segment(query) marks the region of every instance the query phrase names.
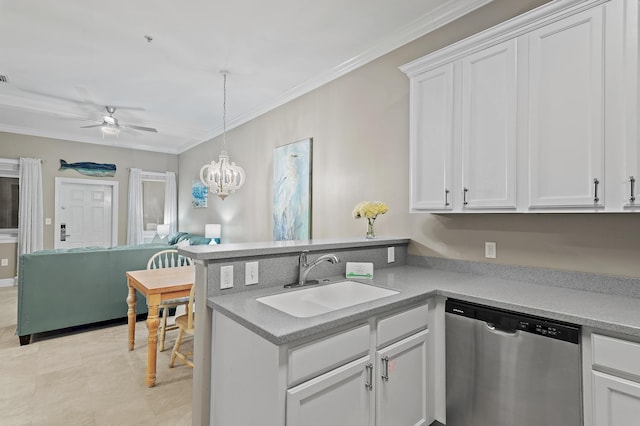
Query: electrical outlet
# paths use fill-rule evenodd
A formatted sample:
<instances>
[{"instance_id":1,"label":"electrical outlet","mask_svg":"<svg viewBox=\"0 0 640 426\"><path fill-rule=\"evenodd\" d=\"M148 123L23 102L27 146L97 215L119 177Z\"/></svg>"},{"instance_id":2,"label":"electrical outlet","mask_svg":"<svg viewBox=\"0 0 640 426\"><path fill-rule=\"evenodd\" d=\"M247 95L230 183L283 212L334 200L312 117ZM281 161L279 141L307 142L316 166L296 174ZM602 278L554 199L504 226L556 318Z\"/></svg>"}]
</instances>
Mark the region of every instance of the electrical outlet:
<instances>
[{"instance_id":1,"label":"electrical outlet","mask_svg":"<svg viewBox=\"0 0 640 426\"><path fill-rule=\"evenodd\" d=\"M393 247L388 247L388 263L392 263L395 262L395 248Z\"/></svg>"},{"instance_id":2,"label":"electrical outlet","mask_svg":"<svg viewBox=\"0 0 640 426\"><path fill-rule=\"evenodd\" d=\"M258 284L258 277L259 265L257 261L253 262L247 262L245 265L245 285L251 285Z\"/></svg>"},{"instance_id":3,"label":"electrical outlet","mask_svg":"<svg viewBox=\"0 0 640 426\"><path fill-rule=\"evenodd\" d=\"M485 242L485 258L489 258L494 259L498 256L496 251L497 250L495 242Z\"/></svg>"},{"instance_id":4,"label":"electrical outlet","mask_svg":"<svg viewBox=\"0 0 640 426\"><path fill-rule=\"evenodd\" d=\"M4 258L6 259L1 259L1 266L8 266L8 259Z\"/></svg>"},{"instance_id":5,"label":"electrical outlet","mask_svg":"<svg viewBox=\"0 0 640 426\"><path fill-rule=\"evenodd\" d=\"M228 265L226 266L221 266L220 271L220 288L222 289L233 288L233 265Z\"/></svg>"}]
</instances>

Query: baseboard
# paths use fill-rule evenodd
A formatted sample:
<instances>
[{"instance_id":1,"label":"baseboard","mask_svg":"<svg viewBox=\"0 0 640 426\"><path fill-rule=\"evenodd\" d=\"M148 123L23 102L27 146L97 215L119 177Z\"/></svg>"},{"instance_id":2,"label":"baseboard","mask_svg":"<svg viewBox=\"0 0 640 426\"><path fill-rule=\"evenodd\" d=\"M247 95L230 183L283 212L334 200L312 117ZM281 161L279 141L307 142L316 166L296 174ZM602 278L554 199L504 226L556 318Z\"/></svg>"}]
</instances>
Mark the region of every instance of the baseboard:
<instances>
[{"instance_id":1,"label":"baseboard","mask_svg":"<svg viewBox=\"0 0 640 426\"><path fill-rule=\"evenodd\" d=\"M15 278L6 278L4 279L0 279L0 287L13 287L16 283L16 282Z\"/></svg>"}]
</instances>

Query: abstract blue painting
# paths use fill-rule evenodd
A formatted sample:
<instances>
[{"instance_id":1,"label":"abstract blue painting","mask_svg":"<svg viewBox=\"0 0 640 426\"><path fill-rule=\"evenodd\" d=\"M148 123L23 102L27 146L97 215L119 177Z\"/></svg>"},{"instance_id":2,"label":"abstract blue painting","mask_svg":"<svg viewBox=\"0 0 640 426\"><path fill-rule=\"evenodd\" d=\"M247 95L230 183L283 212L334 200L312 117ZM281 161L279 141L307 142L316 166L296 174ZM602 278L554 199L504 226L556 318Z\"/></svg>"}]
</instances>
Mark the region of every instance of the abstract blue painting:
<instances>
[{"instance_id":1,"label":"abstract blue painting","mask_svg":"<svg viewBox=\"0 0 640 426\"><path fill-rule=\"evenodd\" d=\"M208 188L199 180L193 180L192 189L192 207L197 208L206 208L208 204Z\"/></svg>"},{"instance_id":2,"label":"abstract blue painting","mask_svg":"<svg viewBox=\"0 0 640 426\"><path fill-rule=\"evenodd\" d=\"M307 139L276 148L274 154L273 195L273 236L275 241L288 240L305 240L311 238L311 189L312 167L312 138Z\"/></svg>"}]
</instances>

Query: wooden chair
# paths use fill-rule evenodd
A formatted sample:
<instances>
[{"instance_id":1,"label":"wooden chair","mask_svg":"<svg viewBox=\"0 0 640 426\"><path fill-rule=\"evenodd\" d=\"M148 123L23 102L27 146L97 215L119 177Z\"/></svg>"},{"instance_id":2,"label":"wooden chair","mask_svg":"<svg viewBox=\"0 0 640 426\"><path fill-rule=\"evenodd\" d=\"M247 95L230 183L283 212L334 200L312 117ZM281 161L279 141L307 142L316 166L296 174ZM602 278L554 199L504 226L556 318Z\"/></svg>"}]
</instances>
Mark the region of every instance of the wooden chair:
<instances>
[{"instance_id":1,"label":"wooden chair","mask_svg":"<svg viewBox=\"0 0 640 426\"><path fill-rule=\"evenodd\" d=\"M188 357L192 357L192 352L184 353L180 352L182 341L184 334L194 335L195 331L194 297L195 289L195 283L191 289L189 299L187 306L187 313L176 318L176 323L179 329L179 333L176 339L175 344L173 349L169 366L170 368L174 368L175 359L178 358L185 364L193 368L194 366L193 360Z\"/></svg>"},{"instance_id":2,"label":"wooden chair","mask_svg":"<svg viewBox=\"0 0 640 426\"><path fill-rule=\"evenodd\" d=\"M148 260L147 269L156 269L176 267L187 266L191 265L191 259L187 257L178 254L177 249L168 249L156 253ZM165 351L164 347L166 331L177 329L177 325L173 325L167 326L167 318L169 315L169 309L187 305L189 301L189 297L183 297L162 302L159 306L159 313L161 323L159 327L160 340L159 345L159 351Z\"/></svg>"}]
</instances>

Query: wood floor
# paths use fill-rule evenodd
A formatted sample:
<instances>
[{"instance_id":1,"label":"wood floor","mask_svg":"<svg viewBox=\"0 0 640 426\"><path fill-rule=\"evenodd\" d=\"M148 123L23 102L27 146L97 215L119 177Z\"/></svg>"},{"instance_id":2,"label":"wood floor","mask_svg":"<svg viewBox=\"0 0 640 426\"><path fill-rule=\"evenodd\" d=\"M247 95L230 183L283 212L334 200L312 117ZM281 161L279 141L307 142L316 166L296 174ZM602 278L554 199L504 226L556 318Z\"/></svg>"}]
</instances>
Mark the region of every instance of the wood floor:
<instances>
[{"instance_id":1,"label":"wood floor","mask_svg":"<svg viewBox=\"0 0 640 426\"><path fill-rule=\"evenodd\" d=\"M125 322L104 327L94 327L66 333L35 335L30 345L21 346L15 333L17 310L17 287L1 287L0 292L0 425L191 425L192 369L183 365L168 369L170 349L158 353L156 386L150 389L145 386L147 329L144 321L137 322L135 350L130 352L127 348L127 327ZM176 331L167 334L167 347L172 348Z\"/></svg>"}]
</instances>

